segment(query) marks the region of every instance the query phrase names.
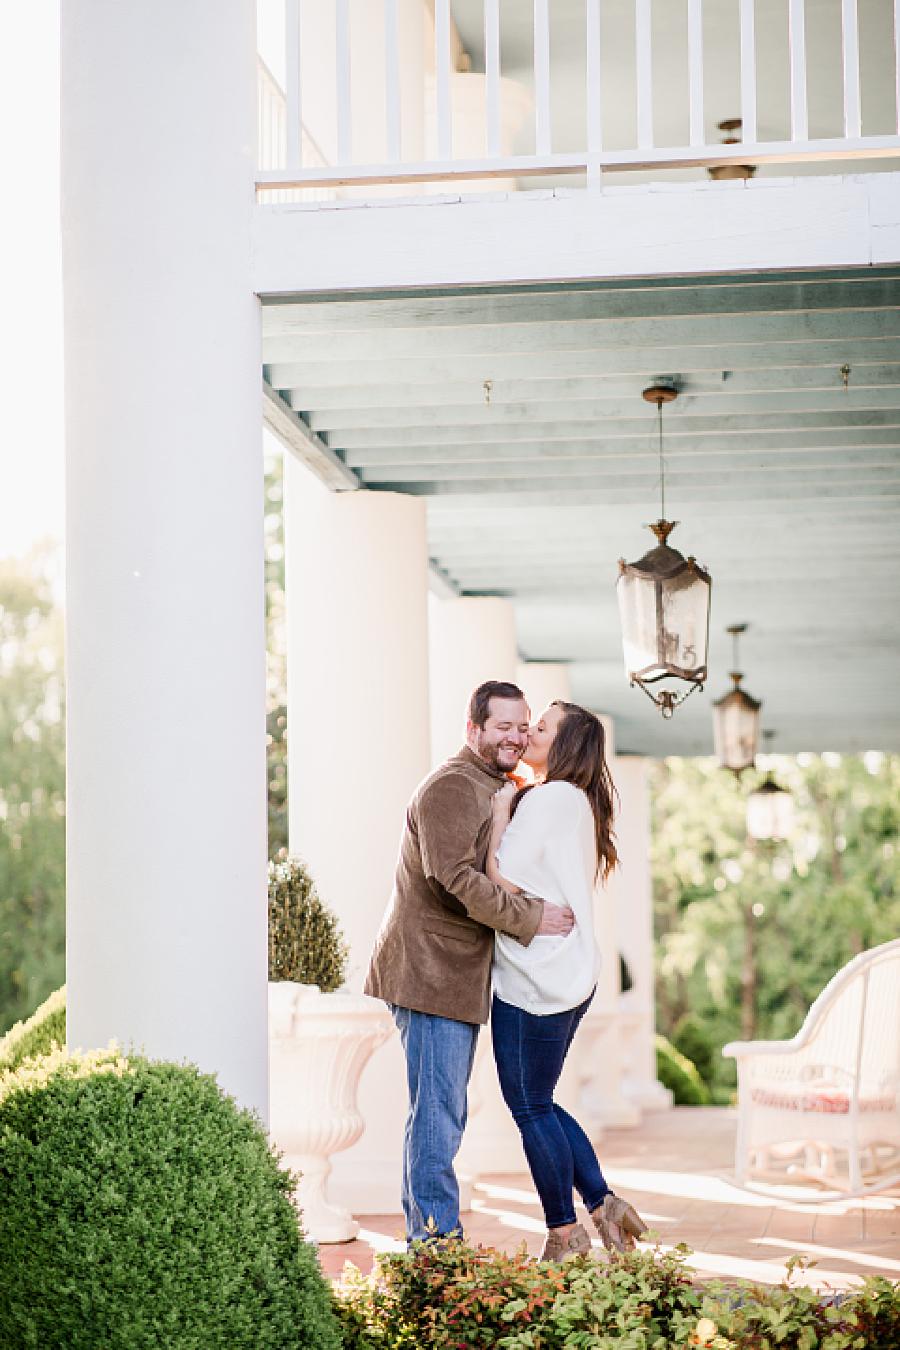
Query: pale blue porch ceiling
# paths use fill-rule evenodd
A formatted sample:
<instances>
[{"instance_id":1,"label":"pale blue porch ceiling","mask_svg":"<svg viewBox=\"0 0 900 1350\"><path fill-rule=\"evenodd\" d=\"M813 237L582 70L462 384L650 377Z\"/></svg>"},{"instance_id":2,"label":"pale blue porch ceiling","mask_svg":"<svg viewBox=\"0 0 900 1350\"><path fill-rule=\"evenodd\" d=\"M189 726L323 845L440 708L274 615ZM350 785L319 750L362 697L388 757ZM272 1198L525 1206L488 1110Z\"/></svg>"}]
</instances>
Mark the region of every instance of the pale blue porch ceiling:
<instances>
[{"instance_id":1,"label":"pale blue porch ceiling","mask_svg":"<svg viewBox=\"0 0 900 1350\"><path fill-rule=\"evenodd\" d=\"M366 487L426 496L431 557L465 594L505 594L514 600L521 650L528 659L571 661L575 697L616 717L620 749L647 753L707 753L711 750L710 705L728 686L727 623L749 621L742 657L748 690L764 700L764 715L782 749L900 749L900 713L895 696L900 654L900 306L900 268L732 277L712 277L271 300L263 305L265 376ZM652 540L642 525L659 514L654 410L639 397L643 386L662 376L676 379L681 397L664 413L668 516L682 521L672 541L707 564L714 577L710 682L668 724L624 678L614 588L618 556L638 557Z\"/></svg>"}]
</instances>

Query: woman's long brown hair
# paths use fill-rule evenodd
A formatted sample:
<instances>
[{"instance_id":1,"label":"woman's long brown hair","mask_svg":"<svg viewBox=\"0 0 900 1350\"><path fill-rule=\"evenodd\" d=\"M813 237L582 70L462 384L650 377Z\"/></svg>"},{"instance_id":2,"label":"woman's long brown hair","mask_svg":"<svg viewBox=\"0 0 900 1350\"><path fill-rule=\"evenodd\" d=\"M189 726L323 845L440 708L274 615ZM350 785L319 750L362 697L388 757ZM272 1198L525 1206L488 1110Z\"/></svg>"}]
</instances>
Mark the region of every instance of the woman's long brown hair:
<instances>
[{"instance_id":1,"label":"woman's long brown hair","mask_svg":"<svg viewBox=\"0 0 900 1350\"><path fill-rule=\"evenodd\" d=\"M617 852L613 842L614 799L617 795L606 760L604 726L596 715L573 703L557 700L552 705L564 711L548 753L547 771L544 782L567 781L583 790L590 804L594 820L597 850L597 874L605 881L618 862ZM524 794L531 790L531 785L517 792L512 805L513 814Z\"/></svg>"}]
</instances>

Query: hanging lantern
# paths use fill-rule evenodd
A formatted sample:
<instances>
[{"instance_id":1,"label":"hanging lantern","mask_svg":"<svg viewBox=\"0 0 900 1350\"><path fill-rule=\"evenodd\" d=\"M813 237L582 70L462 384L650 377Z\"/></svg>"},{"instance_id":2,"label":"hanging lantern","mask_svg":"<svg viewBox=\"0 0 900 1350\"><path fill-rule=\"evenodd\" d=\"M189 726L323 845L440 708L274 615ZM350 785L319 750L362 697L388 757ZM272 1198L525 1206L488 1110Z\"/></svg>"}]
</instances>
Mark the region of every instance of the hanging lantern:
<instances>
[{"instance_id":1,"label":"hanging lantern","mask_svg":"<svg viewBox=\"0 0 900 1350\"><path fill-rule=\"evenodd\" d=\"M794 820L794 800L790 791L780 786L770 770L762 783L750 793L747 800L746 820L747 834L755 840L782 840L788 838L792 832ZM769 741L775 733L767 729L762 735Z\"/></svg>"},{"instance_id":2,"label":"hanging lantern","mask_svg":"<svg viewBox=\"0 0 900 1350\"><path fill-rule=\"evenodd\" d=\"M675 708L706 681L711 578L692 556L687 558L668 544L668 536L678 523L665 520L664 467L662 452L662 404L674 400L678 392L673 386L655 385L643 391L644 400L657 403L658 417L661 494L661 518L650 526L658 544L633 564L620 559L617 589L626 672L631 686L638 685L660 709L664 718L671 718ZM682 687L662 687L654 692L649 686L665 680L680 682Z\"/></svg>"},{"instance_id":3,"label":"hanging lantern","mask_svg":"<svg viewBox=\"0 0 900 1350\"><path fill-rule=\"evenodd\" d=\"M761 702L753 698L741 687L742 673L737 669L738 636L747 629L747 624L731 625L727 630L733 638L733 670L729 673L733 683L733 689L713 704L715 751L721 765L739 775L754 764L758 743Z\"/></svg>"}]
</instances>

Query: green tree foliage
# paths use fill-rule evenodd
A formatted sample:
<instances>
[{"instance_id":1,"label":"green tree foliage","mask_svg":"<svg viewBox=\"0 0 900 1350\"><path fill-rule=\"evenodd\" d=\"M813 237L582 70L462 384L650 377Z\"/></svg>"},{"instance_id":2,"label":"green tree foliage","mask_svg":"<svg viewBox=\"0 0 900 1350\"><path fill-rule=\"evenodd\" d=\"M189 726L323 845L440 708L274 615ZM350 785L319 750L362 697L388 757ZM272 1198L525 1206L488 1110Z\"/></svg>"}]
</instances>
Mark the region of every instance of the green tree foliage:
<instances>
[{"instance_id":1,"label":"green tree foliage","mask_svg":"<svg viewBox=\"0 0 900 1350\"><path fill-rule=\"evenodd\" d=\"M58 550L45 543L24 558L0 560L0 1033L28 1014L64 979L65 754L62 616L53 596L53 582L58 563Z\"/></svg>"},{"instance_id":2,"label":"green tree foliage","mask_svg":"<svg viewBox=\"0 0 900 1350\"><path fill-rule=\"evenodd\" d=\"M32 1016L23 1022L16 1023L0 1041L0 1075L15 1070L24 1060L49 1054L55 1049L64 1048L66 1043L66 990L64 986L54 992L37 1008Z\"/></svg>"},{"instance_id":3,"label":"green tree foliage","mask_svg":"<svg viewBox=\"0 0 900 1350\"><path fill-rule=\"evenodd\" d=\"M657 1013L660 1030L690 1058L692 1044L709 1081L723 1089L733 1081L733 1062L720 1059L722 1044L749 1034L758 1038L785 1038L797 1032L808 1007L834 973L858 952L898 935L900 922L900 757L869 754L864 756L812 755L772 758L775 776L795 796L796 824L789 842L759 844L746 839L745 799L753 784L748 774L740 784L710 760L665 760L652 770L653 823L652 856L657 944Z\"/></svg>"}]
</instances>

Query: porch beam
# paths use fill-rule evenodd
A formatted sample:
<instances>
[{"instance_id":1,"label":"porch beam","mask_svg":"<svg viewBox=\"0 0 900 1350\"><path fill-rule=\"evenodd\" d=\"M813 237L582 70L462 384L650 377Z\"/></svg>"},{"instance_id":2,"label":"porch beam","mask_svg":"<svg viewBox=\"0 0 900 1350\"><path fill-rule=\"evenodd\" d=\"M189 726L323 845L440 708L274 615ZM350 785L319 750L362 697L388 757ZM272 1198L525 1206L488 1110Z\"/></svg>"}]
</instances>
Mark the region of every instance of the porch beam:
<instances>
[{"instance_id":1,"label":"porch beam","mask_svg":"<svg viewBox=\"0 0 900 1350\"><path fill-rule=\"evenodd\" d=\"M323 484L336 491L356 490L360 487L359 477L321 439L278 392L264 380L263 385L263 423L287 450L313 473Z\"/></svg>"}]
</instances>

